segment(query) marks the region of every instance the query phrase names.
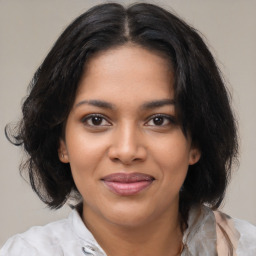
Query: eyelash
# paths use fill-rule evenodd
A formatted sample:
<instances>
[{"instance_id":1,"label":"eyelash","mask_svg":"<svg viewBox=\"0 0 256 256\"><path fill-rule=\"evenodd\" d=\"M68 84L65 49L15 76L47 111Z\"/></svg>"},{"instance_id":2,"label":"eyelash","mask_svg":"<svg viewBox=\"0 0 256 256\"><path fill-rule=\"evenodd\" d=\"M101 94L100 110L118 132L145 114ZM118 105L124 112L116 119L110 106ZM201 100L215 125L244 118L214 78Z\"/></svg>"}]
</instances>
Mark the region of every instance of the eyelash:
<instances>
[{"instance_id":1,"label":"eyelash","mask_svg":"<svg viewBox=\"0 0 256 256\"><path fill-rule=\"evenodd\" d=\"M153 120L155 118L163 118L168 120L168 124L162 125L155 125L153 126L162 127L167 126L171 124L175 124L176 122L175 118L173 116L164 114L156 114L152 116L151 116L146 123L148 123L148 122ZM148 126L150 126L149 124Z\"/></svg>"},{"instance_id":2,"label":"eyelash","mask_svg":"<svg viewBox=\"0 0 256 256\"><path fill-rule=\"evenodd\" d=\"M171 124L175 124L176 122L175 118L172 116L164 114L156 114L154 115L149 117L146 122L146 126L150 126L163 127L167 126ZM86 126L93 127L101 127L110 126L112 125L107 119L104 115L98 114L92 114L85 116L82 120L82 124L83 122ZM168 124L160 125L148 125L147 122L148 124L151 120L152 122L154 118L162 118L168 120ZM88 124L88 121L95 117L97 117L101 118L102 122L104 120L109 124L105 125L100 124L98 125L92 124Z\"/></svg>"},{"instance_id":3,"label":"eyelash","mask_svg":"<svg viewBox=\"0 0 256 256\"><path fill-rule=\"evenodd\" d=\"M88 120L93 119L91 118L97 117L101 118L101 119L106 121L109 124L107 125L103 125L103 126L111 126L111 124L107 119L106 117L100 114L92 114L85 116L82 120L82 124L83 122L86 126L93 127L98 127L102 126L102 125L99 125L88 124Z\"/></svg>"}]
</instances>

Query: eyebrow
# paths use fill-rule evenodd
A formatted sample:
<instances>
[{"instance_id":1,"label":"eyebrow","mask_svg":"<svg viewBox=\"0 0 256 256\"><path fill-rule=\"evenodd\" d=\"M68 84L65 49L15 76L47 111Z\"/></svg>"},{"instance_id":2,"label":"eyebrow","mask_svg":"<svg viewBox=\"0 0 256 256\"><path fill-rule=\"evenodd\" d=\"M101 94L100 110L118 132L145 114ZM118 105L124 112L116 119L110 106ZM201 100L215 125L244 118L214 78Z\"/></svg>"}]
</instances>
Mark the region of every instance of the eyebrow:
<instances>
[{"instance_id":1,"label":"eyebrow","mask_svg":"<svg viewBox=\"0 0 256 256\"><path fill-rule=\"evenodd\" d=\"M143 109L150 109L162 107L168 105L175 105L175 100L173 99L163 99L161 100L156 100L144 103L141 107Z\"/></svg>"},{"instance_id":2,"label":"eyebrow","mask_svg":"<svg viewBox=\"0 0 256 256\"><path fill-rule=\"evenodd\" d=\"M111 110L115 108L114 105L108 102L100 100L84 100L75 105L75 107L79 107L81 105L85 104L94 106L102 108L111 109Z\"/></svg>"},{"instance_id":3,"label":"eyebrow","mask_svg":"<svg viewBox=\"0 0 256 256\"><path fill-rule=\"evenodd\" d=\"M142 110L146 110L151 109L162 107L168 105L175 105L175 100L173 99L161 99L163 100L158 100L150 101L145 103L140 107ZM90 105L98 107L112 110L116 108L114 105L108 102L100 100L83 100L75 105L75 108L80 106L84 104Z\"/></svg>"}]
</instances>

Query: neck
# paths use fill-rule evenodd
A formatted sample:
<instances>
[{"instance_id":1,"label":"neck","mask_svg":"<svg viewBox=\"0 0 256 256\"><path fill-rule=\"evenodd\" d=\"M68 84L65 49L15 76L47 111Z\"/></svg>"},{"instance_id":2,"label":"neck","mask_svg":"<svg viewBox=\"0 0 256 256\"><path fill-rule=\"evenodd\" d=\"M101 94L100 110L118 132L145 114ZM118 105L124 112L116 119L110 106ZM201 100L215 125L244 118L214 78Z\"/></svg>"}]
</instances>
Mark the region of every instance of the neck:
<instances>
[{"instance_id":1,"label":"neck","mask_svg":"<svg viewBox=\"0 0 256 256\"><path fill-rule=\"evenodd\" d=\"M168 256L179 255L182 248L182 233L180 227L180 223L178 211L174 214L170 214L170 212L164 213L161 217L156 220L147 222L146 224L135 226L118 225L104 220L95 214L91 214L85 206L83 209L83 219L86 225L108 256L126 256L130 255L137 256L141 256L148 255L146 256L164 255Z\"/></svg>"}]
</instances>

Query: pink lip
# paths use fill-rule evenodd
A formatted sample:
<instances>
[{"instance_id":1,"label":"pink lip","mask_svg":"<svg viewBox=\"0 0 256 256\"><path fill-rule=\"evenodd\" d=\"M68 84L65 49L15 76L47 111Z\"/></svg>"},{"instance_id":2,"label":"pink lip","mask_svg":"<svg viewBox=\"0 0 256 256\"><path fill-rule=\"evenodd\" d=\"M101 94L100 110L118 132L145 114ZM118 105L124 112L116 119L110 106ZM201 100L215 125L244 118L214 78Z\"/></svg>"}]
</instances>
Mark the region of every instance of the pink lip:
<instances>
[{"instance_id":1,"label":"pink lip","mask_svg":"<svg viewBox=\"0 0 256 256\"><path fill-rule=\"evenodd\" d=\"M134 195L145 189L150 186L154 179L152 176L141 173L128 173L130 174L124 173L114 173L103 178L102 180L104 183L110 190L116 194L124 196Z\"/></svg>"}]
</instances>

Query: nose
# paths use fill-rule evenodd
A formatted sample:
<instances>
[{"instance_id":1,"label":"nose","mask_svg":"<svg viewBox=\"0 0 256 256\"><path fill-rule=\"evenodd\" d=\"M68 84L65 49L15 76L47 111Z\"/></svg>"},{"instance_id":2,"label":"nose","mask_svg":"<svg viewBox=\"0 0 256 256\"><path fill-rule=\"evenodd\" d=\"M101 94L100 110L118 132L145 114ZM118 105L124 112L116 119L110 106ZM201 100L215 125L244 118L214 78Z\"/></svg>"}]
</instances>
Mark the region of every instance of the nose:
<instances>
[{"instance_id":1,"label":"nose","mask_svg":"<svg viewBox=\"0 0 256 256\"><path fill-rule=\"evenodd\" d=\"M122 164L129 165L135 162L141 162L145 160L147 156L147 152L146 147L143 142L142 136L139 132L139 130L134 127L132 127L132 125L127 124L121 126L117 128L113 135L110 148L109 147L108 155L111 160L117 162L121 162Z\"/></svg>"}]
</instances>

